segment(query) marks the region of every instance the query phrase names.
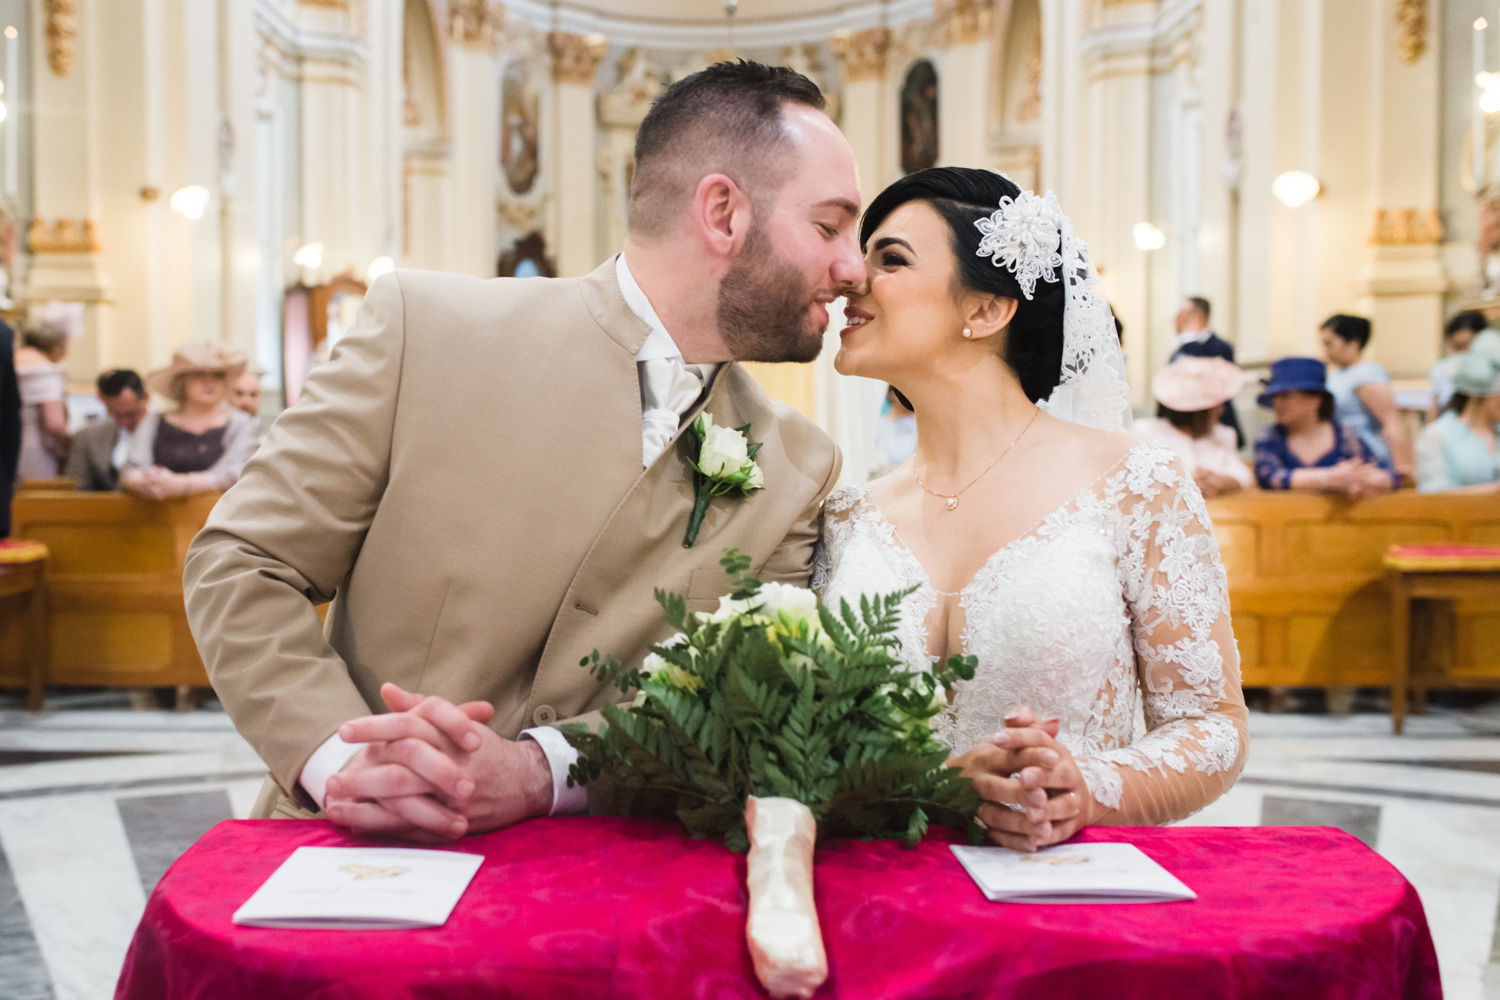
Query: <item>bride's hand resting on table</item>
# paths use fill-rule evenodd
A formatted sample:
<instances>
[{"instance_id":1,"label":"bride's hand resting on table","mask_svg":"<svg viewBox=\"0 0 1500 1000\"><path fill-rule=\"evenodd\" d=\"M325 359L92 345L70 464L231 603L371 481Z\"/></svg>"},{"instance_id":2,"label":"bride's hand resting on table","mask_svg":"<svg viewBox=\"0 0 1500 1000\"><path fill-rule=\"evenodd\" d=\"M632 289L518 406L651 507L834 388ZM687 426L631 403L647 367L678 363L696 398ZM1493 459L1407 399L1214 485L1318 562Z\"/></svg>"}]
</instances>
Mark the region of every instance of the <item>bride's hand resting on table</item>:
<instances>
[{"instance_id":1,"label":"bride's hand resting on table","mask_svg":"<svg viewBox=\"0 0 1500 1000\"><path fill-rule=\"evenodd\" d=\"M1057 741L1058 719L1038 720L1030 709L1022 706L1005 716L1006 729L966 752L949 759L948 764L962 769L983 801L977 817L988 830L989 839L997 845L1028 852L1065 841L1089 824L1096 806L1070 751Z\"/></svg>"}]
</instances>

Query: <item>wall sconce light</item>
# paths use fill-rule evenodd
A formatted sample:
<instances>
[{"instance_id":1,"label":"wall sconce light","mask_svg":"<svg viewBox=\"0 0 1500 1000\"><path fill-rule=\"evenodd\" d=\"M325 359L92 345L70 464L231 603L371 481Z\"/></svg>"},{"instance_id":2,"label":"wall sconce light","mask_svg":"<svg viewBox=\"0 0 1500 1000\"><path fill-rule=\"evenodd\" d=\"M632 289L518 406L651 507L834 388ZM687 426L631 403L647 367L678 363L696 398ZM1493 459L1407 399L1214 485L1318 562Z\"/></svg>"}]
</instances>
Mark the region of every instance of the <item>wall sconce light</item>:
<instances>
[{"instance_id":1,"label":"wall sconce light","mask_svg":"<svg viewBox=\"0 0 1500 1000\"><path fill-rule=\"evenodd\" d=\"M1304 171L1295 170L1279 174L1272 182L1272 194L1284 205L1290 208L1297 208L1315 199L1322 191L1321 184L1315 176Z\"/></svg>"},{"instance_id":2,"label":"wall sconce light","mask_svg":"<svg viewBox=\"0 0 1500 1000\"><path fill-rule=\"evenodd\" d=\"M366 269L366 284L373 284L376 279L385 274L392 272L395 268L395 261L389 255L381 255L371 260Z\"/></svg>"},{"instance_id":3,"label":"wall sconce light","mask_svg":"<svg viewBox=\"0 0 1500 1000\"><path fill-rule=\"evenodd\" d=\"M320 242L309 242L298 248L293 255L293 263L305 270L318 270L323 264L324 244Z\"/></svg>"},{"instance_id":4,"label":"wall sconce light","mask_svg":"<svg viewBox=\"0 0 1500 1000\"><path fill-rule=\"evenodd\" d=\"M176 189L169 198L168 203L172 210L190 221L196 221L202 218L211 197L209 191L201 185L189 185Z\"/></svg>"},{"instance_id":5,"label":"wall sconce light","mask_svg":"<svg viewBox=\"0 0 1500 1000\"><path fill-rule=\"evenodd\" d=\"M1161 249L1166 245L1167 239L1165 232L1158 226L1150 222L1142 222L1135 223L1133 230L1133 236L1135 245L1140 251L1149 252Z\"/></svg>"}]
</instances>

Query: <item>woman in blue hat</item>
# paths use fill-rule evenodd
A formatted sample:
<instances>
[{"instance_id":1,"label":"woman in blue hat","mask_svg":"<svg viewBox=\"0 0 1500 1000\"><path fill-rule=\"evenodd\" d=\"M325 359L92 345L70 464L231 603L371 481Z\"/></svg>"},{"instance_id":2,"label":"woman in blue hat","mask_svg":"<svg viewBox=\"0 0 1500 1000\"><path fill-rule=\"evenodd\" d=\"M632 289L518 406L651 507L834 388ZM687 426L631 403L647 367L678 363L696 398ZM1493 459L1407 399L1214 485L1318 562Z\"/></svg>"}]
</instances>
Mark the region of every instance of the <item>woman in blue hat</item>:
<instances>
[{"instance_id":1,"label":"woman in blue hat","mask_svg":"<svg viewBox=\"0 0 1500 1000\"><path fill-rule=\"evenodd\" d=\"M1500 333L1487 329L1478 335L1468 351L1460 355L1452 371L1454 391L1449 405L1439 417L1424 428L1417 441L1417 479L1420 492L1460 491L1465 492L1500 492L1500 450L1497 446L1497 432L1500 428Z\"/></svg>"},{"instance_id":2,"label":"woman in blue hat","mask_svg":"<svg viewBox=\"0 0 1500 1000\"><path fill-rule=\"evenodd\" d=\"M1275 490L1300 489L1344 494L1351 498L1387 492L1400 483L1388 462L1375 455L1355 430L1340 424L1334 417L1334 400L1326 385L1325 363L1309 357L1288 357L1274 362L1257 403L1274 411L1277 423L1261 433L1255 444L1255 474L1260 488Z\"/></svg>"}]
</instances>

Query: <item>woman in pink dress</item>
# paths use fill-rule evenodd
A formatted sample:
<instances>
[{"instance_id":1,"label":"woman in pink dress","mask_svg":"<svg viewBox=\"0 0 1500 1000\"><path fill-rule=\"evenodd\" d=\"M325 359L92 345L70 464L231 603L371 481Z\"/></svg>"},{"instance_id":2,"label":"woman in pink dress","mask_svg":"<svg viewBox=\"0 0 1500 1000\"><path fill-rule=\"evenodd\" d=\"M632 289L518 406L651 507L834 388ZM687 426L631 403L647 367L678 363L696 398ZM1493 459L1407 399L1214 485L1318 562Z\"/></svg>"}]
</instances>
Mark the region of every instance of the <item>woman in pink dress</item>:
<instances>
[{"instance_id":1,"label":"woman in pink dress","mask_svg":"<svg viewBox=\"0 0 1500 1000\"><path fill-rule=\"evenodd\" d=\"M61 362L68 352L68 334L62 328L43 322L28 325L22 330L21 345L15 353L15 367L21 404L22 433L17 475L18 480L55 478L60 477L68 446L65 375Z\"/></svg>"},{"instance_id":2,"label":"woman in pink dress","mask_svg":"<svg viewBox=\"0 0 1500 1000\"><path fill-rule=\"evenodd\" d=\"M1151 384L1158 407L1155 417L1136 420L1133 431L1169 448L1178 455L1206 498L1244 490L1251 484L1251 471L1237 453L1234 430L1218 422L1225 405L1241 389L1245 375L1235 364L1220 358L1183 356L1158 371Z\"/></svg>"}]
</instances>

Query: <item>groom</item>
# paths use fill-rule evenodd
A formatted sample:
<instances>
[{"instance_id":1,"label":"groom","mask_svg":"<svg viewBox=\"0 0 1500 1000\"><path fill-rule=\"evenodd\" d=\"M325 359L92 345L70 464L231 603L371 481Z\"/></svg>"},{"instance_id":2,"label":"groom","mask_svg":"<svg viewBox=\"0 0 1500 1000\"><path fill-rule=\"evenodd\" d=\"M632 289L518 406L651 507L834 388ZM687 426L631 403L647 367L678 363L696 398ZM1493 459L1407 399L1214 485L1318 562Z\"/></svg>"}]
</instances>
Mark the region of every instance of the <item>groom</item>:
<instances>
[{"instance_id":1,"label":"groom","mask_svg":"<svg viewBox=\"0 0 1500 1000\"><path fill-rule=\"evenodd\" d=\"M836 481L840 461L833 443L805 418L769 399L735 361L811 361L819 352L831 302L865 278L855 230L859 196L851 147L826 116L817 86L793 71L745 62L715 65L668 88L640 127L625 251L583 278L513 280L401 271L372 283L357 324L311 378L190 547L185 573L189 620L218 696L271 771L255 816L326 816L353 831L438 841L583 807L581 789L565 787L572 750L554 726L619 699L578 664L594 648L637 662L664 631L653 587L686 593L690 608L711 609L728 585L717 560L729 545L747 552L763 579L806 583L821 502ZM744 499L715 498L694 548L681 544L694 497L681 431L702 411L729 428L749 424L765 486ZM315 606L331 599L325 630Z\"/></svg>"}]
</instances>

